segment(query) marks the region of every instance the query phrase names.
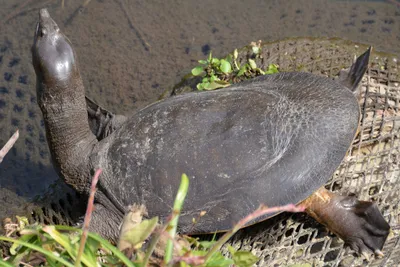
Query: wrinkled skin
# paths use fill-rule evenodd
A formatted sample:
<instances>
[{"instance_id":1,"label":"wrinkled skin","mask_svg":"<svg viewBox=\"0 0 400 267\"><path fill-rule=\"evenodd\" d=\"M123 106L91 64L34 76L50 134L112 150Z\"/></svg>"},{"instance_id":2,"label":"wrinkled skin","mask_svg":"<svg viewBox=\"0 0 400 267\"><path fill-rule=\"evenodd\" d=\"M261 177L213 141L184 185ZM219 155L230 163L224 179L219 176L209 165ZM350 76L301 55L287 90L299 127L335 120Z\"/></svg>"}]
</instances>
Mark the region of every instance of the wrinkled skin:
<instances>
[{"instance_id":1,"label":"wrinkled skin","mask_svg":"<svg viewBox=\"0 0 400 267\"><path fill-rule=\"evenodd\" d=\"M80 192L88 193L91 176L96 168L103 168L96 195L96 207L92 221L91 229L111 239L116 239L120 222L129 204L144 205L148 211L149 217L158 216L163 222L169 214L183 171L190 177L190 187L182 212L179 227L180 233L204 233L227 230L237 221L254 210L261 204L274 206L305 201L308 212L343 238L351 247L360 252L381 250L390 228L374 204L360 205L358 201L348 202L343 207L342 197L332 194L324 198L318 197L327 190L320 189L341 162L356 133L359 119L359 108L356 99L347 87L329 79L305 73L284 73L264 76L218 91L187 94L167 99L149 106L127 119L106 138L98 140L89 127L83 86L74 52L69 41L61 32L46 10L41 10L32 50L33 62L37 76L38 103L44 116L47 138L55 167L61 177ZM343 224L332 218L349 213L351 224ZM192 221L203 209L206 213L193 228Z\"/></svg>"}]
</instances>

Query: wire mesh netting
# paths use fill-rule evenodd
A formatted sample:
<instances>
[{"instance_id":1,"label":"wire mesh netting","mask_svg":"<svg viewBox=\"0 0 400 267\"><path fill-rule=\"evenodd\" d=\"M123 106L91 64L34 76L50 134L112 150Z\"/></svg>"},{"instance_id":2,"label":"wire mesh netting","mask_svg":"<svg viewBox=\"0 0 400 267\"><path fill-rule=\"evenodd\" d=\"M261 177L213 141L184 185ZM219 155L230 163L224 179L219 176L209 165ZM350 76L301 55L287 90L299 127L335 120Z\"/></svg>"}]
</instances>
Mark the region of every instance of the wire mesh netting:
<instances>
[{"instance_id":1,"label":"wire mesh netting","mask_svg":"<svg viewBox=\"0 0 400 267\"><path fill-rule=\"evenodd\" d=\"M343 241L330 232L326 228L304 214L281 214L267 221L243 230L230 241L230 245L238 249L250 250L260 258L259 266L289 266L293 264L306 264L300 266L400 266L400 237L397 228L399 224L400 160L399 138L400 116L399 110L400 86L399 64L397 58L392 55L373 53L370 59L370 67L363 80L359 102L362 116L358 134L344 160L327 184L326 188L344 195L353 194L362 200L374 200L392 228L383 250L385 256L381 259L372 257L368 262L364 257L357 257L354 252L344 246ZM295 39L263 45L263 64L277 63L284 71L307 71L332 77L337 75L341 69L350 66L355 55L361 55L368 47L340 40L327 40Z\"/></svg>"}]
</instances>

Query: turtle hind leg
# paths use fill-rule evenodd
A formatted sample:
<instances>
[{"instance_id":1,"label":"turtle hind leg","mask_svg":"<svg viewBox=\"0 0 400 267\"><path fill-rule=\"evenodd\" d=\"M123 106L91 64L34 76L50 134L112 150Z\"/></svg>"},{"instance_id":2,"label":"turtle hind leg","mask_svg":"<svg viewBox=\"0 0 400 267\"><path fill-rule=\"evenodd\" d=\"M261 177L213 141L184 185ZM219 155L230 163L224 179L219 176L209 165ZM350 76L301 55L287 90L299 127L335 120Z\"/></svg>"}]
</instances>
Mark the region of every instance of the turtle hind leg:
<instances>
[{"instance_id":1,"label":"turtle hind leg","mask_svg":"<svg viewBox=\"0 0 400 267\"><path fill-rule=\"evenodd\" d=\"M91 217L91 221L89 227L89 231L94 232L98 234L112 242L116 243L118 239L119 233L119 224L122 220L122 216L119 213L109 209L99 203L95 203L93 211ZM81 222L83 223L83 217Z\"/></svg>"},{"instance_id":2,"label":"turtle hind leg","mask_svg":"<svg viewBox=\"0 0 400 267\"><path fill-rule=\"evenodd\" d=\"M359 254L364 254L367 258L370 251L380 256L383 255L381 251L389 233L390 227L381 214L375 203L364 201L359 201L355 196L340 196L322 188L301 203L306 208L306 212L315 219L326 226L330 230L344 240L346 244Z\"/></svg>"},{"instance_id":3,"label":"turtle hind leg","mask_svg":"<svg viewBox=\"0 0 400 267\"><path fill-rule=\"evenodd\" d=\"M340 83L356 94L358 93L357 90L364 75L368 68L369 62L369 58L373 47L369 47L367 51L360 55L352 65L349 70L344 70L340 72L339 77L339 83Z\"/></svg>"}]
</instances>

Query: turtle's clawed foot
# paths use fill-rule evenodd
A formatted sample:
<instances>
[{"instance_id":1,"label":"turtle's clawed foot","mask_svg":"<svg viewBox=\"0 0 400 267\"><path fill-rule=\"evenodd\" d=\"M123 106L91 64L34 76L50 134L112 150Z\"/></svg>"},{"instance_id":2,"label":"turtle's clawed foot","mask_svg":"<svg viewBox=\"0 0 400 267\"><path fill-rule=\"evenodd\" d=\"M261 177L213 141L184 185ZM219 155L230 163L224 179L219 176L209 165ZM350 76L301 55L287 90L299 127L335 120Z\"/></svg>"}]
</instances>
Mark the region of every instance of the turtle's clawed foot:
<instances>
[{"instance_id":1,"label":"turtle's clawed foot","mask_svg":"<svg viewBox=\"0 0 400 267\"><path fill-rule=\"evenodd\" d=\"M348 245L359 254L363 255L368 259L368 255L371 251L377 256L383 256L381 250L389 233L390 228L389 224L385 221L375 203L364 201L359 201L354 197L342 197L337 206L341 211L343 218L343 225L334 230L345 242Z\"/></svg>"},{"instance_id":2,"label":"turtle's clawed foot","mask_svg":"<svg viewBox=\"0 0 400 267\"><path fill-rule=\"evenodd\" d=\"M364 255L368 259L368 255L372 252L379 256L384 256L381 251L389 233L390 227L383 217L375 203L364 201L359 201L355 196L341 196L333 193L321 188L302 203L307 207L306 212L318 221L323 224L345 241L346 244L360 255Z\"/></svg>"}]
</instances>

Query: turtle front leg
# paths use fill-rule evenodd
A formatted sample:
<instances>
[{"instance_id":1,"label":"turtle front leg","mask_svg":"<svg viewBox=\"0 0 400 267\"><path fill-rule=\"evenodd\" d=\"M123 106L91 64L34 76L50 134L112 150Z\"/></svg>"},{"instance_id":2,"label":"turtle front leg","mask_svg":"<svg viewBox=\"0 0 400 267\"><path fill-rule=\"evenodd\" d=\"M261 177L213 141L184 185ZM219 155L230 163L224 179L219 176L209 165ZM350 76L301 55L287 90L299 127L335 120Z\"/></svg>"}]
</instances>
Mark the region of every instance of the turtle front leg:
<instances>
[{"instance_id":1,"label":"turtle front leg","mask_svg":"<svg viewBox=\"0 0 400 267\"><path fill-rule=\"evenodd\" d=\"M323 188L321 188L301 203L306 208L306 212L311 216L345 241L345 243L358 253L362 254L368 258L368 253L371 251L377 255L382 256L381 250L386 240L389 233L390 227L381 214L375 203L364 201L359 201L355 196L342 196L331 192Z\"/></svg>"},{"instance_id":2,"label":"turtle front leg","mask_svg":"<svg viewBox=\"0 0 400 267\"><path fill-rule=\"evenodd\" d=\"M110 135L126 121L126 117L122 115L116 115L109 111L101 107L92 100L86 96L85 96L89 125L92 132L96 137L98 141L100 141Z\"/></svg>"}]
</instances>

